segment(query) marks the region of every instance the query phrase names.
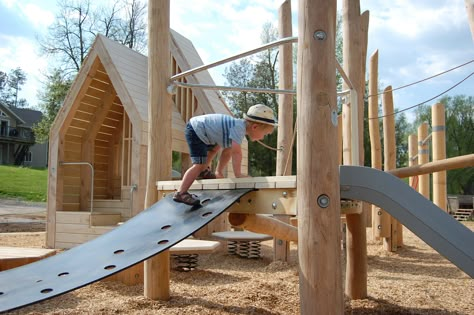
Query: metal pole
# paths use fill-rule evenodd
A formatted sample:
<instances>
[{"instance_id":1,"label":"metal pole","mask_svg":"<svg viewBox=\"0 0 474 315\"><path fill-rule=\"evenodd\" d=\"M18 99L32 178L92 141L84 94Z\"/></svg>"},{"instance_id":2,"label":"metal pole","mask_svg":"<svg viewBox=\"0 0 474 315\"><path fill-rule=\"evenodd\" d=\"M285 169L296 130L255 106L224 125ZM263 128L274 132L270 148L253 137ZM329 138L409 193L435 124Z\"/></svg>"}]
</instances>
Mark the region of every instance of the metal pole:
<instances>
[{"instance_id":1,"label":"metal pole","mask_svg":"<svg viewBox=\"0 0 474 315\"><path fill-rule=\"evenodd\" d=\"M201 84L185 83L186 82L173 81L171 85L177 86L188 88L199 88L211 90L221 90L238 91L242 91L260 93L283 94L288 94L295 95L297 90L268 89L264 88L241 87L225 86L221 86ZM339 96L344 96L351 93L351 90L338 91L337 94ZM176 94L176 89L172 86L169 90L171 94Z\"/></svg>"},{"instance_id":2,"label":"metal pole","mask_svg":"<svg viewBox=\"0 0 474 315\"><path fill-rule=\"evenodd\" d=\"M289 43L297 42L298 38L296 37L287 37L289 38L284 38L276 41L256 48L248 51L244 52L238 54L209 64L200 66L180 73L172 76L170 80L173 81L181 78L187 76L206 70L213 67L218 66L231 61L266 50L270 48L284 44Z\"/></svg>"}]
</instances>

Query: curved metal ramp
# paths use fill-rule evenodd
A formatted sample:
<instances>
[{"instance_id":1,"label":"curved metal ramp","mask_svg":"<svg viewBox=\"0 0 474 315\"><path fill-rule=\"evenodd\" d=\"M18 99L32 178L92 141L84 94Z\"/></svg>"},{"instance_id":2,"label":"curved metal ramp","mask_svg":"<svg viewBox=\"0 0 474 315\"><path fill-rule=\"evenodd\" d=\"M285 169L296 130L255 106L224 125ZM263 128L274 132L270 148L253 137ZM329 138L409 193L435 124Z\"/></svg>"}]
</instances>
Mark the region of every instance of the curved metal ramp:
<instances>
[{"instance_id":1,"label":"curved metal ramp","mask_svg":"<svg viewBox=\"0 0 474 315\"><path fill-rule=\"evenodd\" d=\"M201 207L197 208L174 202L170 195L155 204L115 229L91 241L78 246L52 257L14 269L0 272L0 312L11 310L60 295L102 279L136 264L153 256L169 248L179 242L210 222L223 212L241 197L253 189L238 189L234 190L211 190L195 192L202 200L210 199Z\"/></svg>"},{"instance_id":2,"label":"curved metal ramp","mask_svg":"<svg viewBox=\"0 0 474 315\"><path fill-rule=\"evenodd\" d=\"M474 233L431 202L395 176L372 168L352 166L340 166L341 198L365 201L378 206L386 211L437 251L466 273L472 278L474 277Z\"/></svg>"}]
</instances>

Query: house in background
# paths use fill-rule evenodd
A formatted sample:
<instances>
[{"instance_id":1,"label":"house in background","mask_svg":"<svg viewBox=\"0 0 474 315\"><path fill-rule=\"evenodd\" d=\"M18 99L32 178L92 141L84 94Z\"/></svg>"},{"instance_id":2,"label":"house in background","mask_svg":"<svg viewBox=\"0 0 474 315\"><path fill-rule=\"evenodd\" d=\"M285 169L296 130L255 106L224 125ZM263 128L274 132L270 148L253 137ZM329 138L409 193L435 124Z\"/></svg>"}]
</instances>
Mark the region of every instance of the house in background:
<instances>
[{"instance_id":1,"label":"house in background","mask_svg":"<svg viewBox=\"0 0 474 315\"><path fill-rule=\"evenodd\" d=\"M41 120L42 112L24 108L15 108L0 104L0 165L18 165L41 168L42 167L47 167L48 157L48 144L35 143L35 137L32 129L33 125Z\"/></svg>"}]
</instances>

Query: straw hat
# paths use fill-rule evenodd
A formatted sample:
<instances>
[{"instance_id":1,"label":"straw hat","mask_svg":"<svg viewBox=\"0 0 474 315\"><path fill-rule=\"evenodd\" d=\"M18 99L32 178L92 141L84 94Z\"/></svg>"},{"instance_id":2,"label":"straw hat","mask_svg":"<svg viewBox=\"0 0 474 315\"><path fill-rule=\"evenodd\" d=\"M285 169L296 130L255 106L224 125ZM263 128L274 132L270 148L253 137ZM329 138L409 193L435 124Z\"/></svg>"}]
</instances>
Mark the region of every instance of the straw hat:
<instances>
[{"instance_id":1,"label":"straw hat","mask_svg":"<svg viewBox=\"0 0 474 315\"><path fill-rule=\"evenodd\" d=\"M244 118L249 121L260 123L267 124L275 126L277 124L276 120L274 116L273 110L269 107L265 105L261 104L257 104L252 106L248 109L248 110L247 114L244 114Z\"/></svg>"}]
</instances>

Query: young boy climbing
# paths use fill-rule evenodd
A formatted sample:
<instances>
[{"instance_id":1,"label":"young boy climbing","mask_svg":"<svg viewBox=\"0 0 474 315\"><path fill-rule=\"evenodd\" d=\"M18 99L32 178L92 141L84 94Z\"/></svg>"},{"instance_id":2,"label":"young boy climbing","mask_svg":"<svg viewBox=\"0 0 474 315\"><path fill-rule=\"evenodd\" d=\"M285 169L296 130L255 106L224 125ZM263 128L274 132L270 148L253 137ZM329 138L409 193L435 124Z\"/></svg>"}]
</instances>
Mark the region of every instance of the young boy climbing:
<instances>
[{"instance_id":1,"label":"young boy climbing","mask_svg":"<svg viewBox=\"0 0 474 315\"><path fill-rule=\"evenodd\" d=\"M179 189L173 196L173 200L190 205L198 205L201 201L187 191L196 178L223 178L223 172L225 167L232 157L232 164L235 177L246 177L241 172L241 165L242 155L241 144L246 134L252 142L263 139L266 135L271 134L274 130L276 123L273 111L270 107L261 104L257 104L250 107L243 119L238 119L227 115L219 114L212 114L197 116L190 119L186 126L185 135L190 151L192 166L185 172ZM215 176L211 173L209 166L214 157L222 147L222 152L217 165Z\"/></svg>"}]
</instances>

